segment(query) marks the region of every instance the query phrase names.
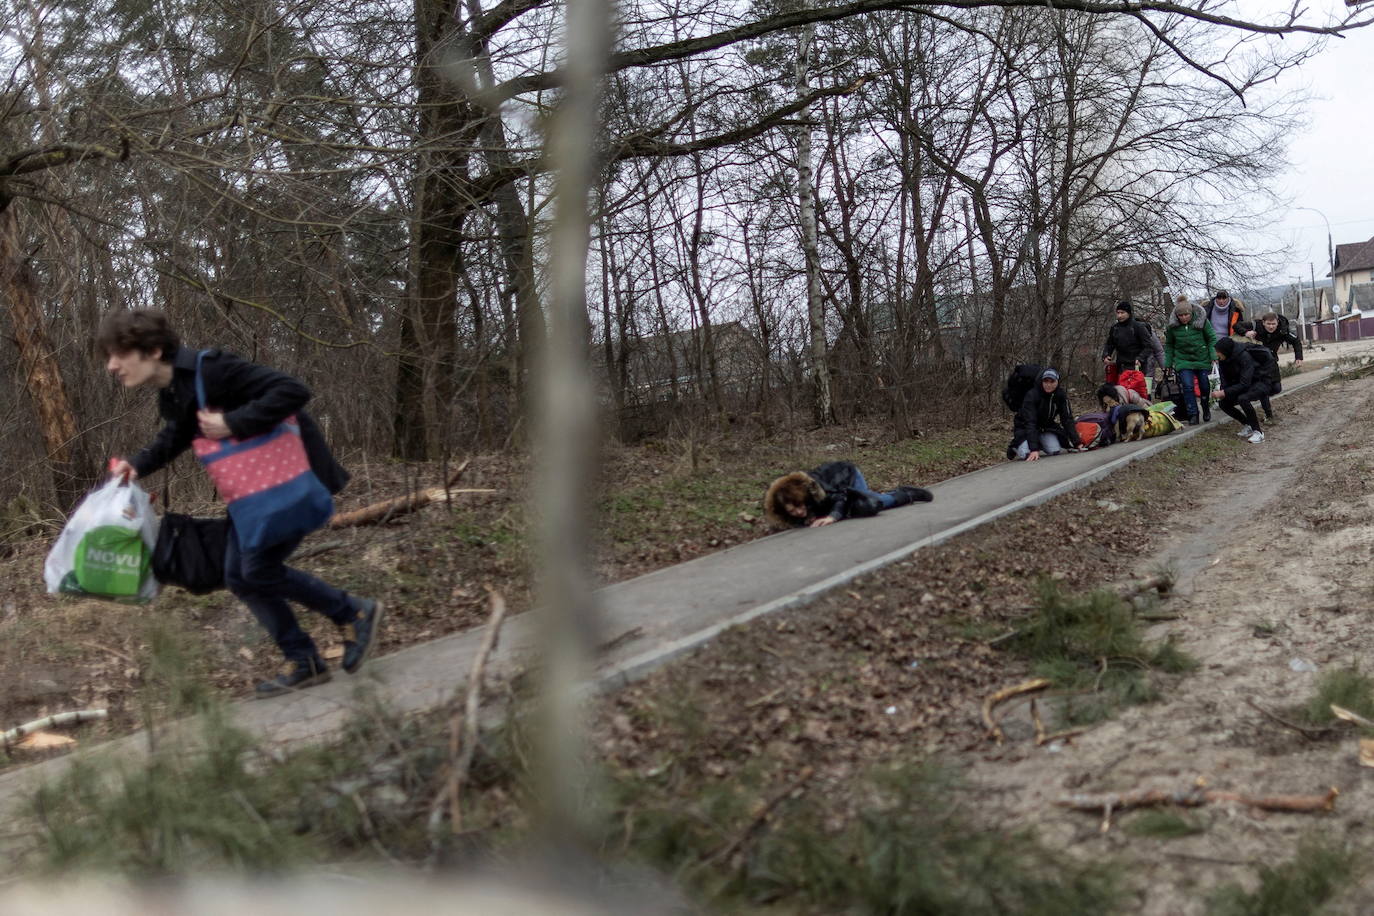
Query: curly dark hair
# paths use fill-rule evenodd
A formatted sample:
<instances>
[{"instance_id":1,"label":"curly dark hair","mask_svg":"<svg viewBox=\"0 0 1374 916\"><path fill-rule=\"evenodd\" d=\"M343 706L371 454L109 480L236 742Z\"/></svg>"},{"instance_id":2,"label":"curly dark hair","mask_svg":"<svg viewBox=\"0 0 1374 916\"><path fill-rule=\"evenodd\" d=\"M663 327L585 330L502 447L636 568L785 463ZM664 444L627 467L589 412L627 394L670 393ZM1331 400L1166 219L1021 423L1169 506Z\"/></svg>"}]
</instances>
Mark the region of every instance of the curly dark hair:
<instances>
[{"instance_id":1,"label":"curly dark hair","mask_svg":"<svg viewBox=\"0 0 1374 916\"><path fill-rule=\"evenodd\" d=\"M179 337L172 328L165 313L155 309L133 309L110 312L103 318L96 336L96 346L104 355L121 354L137 351L145 355L160 351L160 360L170 363L180 345Z\"/></svg>"}]
</instances>

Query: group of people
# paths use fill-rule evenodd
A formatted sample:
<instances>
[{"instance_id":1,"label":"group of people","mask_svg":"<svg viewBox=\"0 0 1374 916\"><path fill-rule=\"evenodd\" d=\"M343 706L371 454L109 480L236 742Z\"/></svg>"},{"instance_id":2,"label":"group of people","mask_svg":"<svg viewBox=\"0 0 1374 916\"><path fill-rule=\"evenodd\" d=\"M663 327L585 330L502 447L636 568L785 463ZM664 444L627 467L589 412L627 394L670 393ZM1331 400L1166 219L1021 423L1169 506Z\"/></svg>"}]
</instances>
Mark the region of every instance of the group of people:
<instances>
[{"instance_id":1,"label":"group of people","mask_svg":"<svg viewBox=\"0 0 1374 916\"><path fill-rule=\"evenodd\" d=\"M1278 359L1279 348L1286 344L1294 348L1294 366L1302 365L1302 340L1290 330L1287 319L1269 310L1254 323L1246 318L1244 304L1221 289L1203 306L1194 306L1185 295L1177 297L1162 339L1149 324L1136 318L1130 301L1116 303L1115 318L1102 348L1105 383L1097 392L1100 406L1115 417L1123 411L1148 410L1152 398L1143 381L1148 373L1154 376L1156 396L1168 379L1177 383L1173 413L1181 423L1196 425L1210 421L1212 403L1240 424L1239 435L1256 444L1264 440L1263 424L1274 420L1271 398L1282 390ZM1013 436L1007 450L1009 459L1030 460L1088 447L1081 438L1058 372L1053 368L1017 367L1020 373L1032 368L1038 371L1022 395L1003 396L1015 413ZM1215 364L1219 385L1214 391L1210 375ZM1018 391L1014 372L1007 391ZM1258 401L1264 422L1253 405Z\"/></svg>"},{"instance_id":2,"label":"group of people","mask_svg":"<svg viewBox=\"0 0 1374 916\"><path fill-rule=\"evenodd\" d=\"M1212 404L1241 424L1239 434L1253 444L1264 441L1263 424L1274 420L1271 398L1282 390L1277 353L1285 343L1293 348L1296 366L1302 363L1302 344L1283 317L1270 310L1253 323L1246 318L1244 304L1221 289L1203 306L1194 306L1185 295L1177 298L1162 337L1149 324L1136 318L1132 302L1119 301L1102 350L1105 381L1096 391L1100 411L1075 418L1059 373L1054 367L1017 366L1003 391L1003 401L1015 416L1007 458L1028 461L1132 437L1126 433L1210 422ZM929 490L905 485L886 492L872 491L859 468L849 461L832 461L808 471L796 471L773 480L764 497L765 515L774 528L822 527L847 518L873 516L883 510L934 499ZM1169 381L1177 384L1168 424L1152 422L1165 419L1159 399ZM1078 429L1100 430L1095 442L1085 442ZM1215 363L1220 386L1213 390L1210 376ZM1154 393L1146 385L1147 374L1155 379Z\"/></svg>"}]
</instances>

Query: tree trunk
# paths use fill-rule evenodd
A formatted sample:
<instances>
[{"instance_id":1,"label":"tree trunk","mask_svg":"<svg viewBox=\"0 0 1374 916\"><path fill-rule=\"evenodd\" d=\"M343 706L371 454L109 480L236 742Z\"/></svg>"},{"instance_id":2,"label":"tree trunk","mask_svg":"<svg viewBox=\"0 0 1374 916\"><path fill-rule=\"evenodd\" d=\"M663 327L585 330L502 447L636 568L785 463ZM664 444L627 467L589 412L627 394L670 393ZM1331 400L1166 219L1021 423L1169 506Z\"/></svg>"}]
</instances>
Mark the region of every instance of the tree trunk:
<instances>
[{"instance_id":1,"label":"tree trunk","mask_svg":"<svg viewBox=\"0 0 1374 916\"><path fill-rule=\"evenodd\" d=\"M25 385L33 403L43 438L58 505L65 512L74 506L90 481L90 475L79 473L74 459L78 432L61 367L47 333L37 294L37 284L22 252L17 210L12 201L0 198L0 285L10 306L11 319Z\"/></svg>"},{"instance_id":2,"label":"tree trunk","mask_svg":"<svg viewBox=\"0 0 1374 916\"><path fill-rule=\"evenodd\" d=\"M438 457L437 433L450 406L456 342L457 269L464 217L468 200L467 149L472 120L468 105L447 82L440 52L452 21L451 8L438 0L415 0L417 51L416 81L420 151L416 177L408 287L401 320L401 348L398 369L394 451L398 457L414 460Z\"/></svg>"},{"instance_id":3,"label":"tree trunk","mask_svg":"<svg viewBox=\"0 0 1374 916\"><path fill-rule=\"evenodd\" d=\"M831 424L834 415L831 392L828 353L825 331L823 303L820 285L820 270L811 156L811 109L809 105L798 114L799 122L797 154L798 186L801 231L806 267L809 334L814 389L813 418L818 425ZM796 65L796 93L799 98L805 97L809 90L809 59L815 26L808 25L803 29Z\"/></svg>"}]
</instances>

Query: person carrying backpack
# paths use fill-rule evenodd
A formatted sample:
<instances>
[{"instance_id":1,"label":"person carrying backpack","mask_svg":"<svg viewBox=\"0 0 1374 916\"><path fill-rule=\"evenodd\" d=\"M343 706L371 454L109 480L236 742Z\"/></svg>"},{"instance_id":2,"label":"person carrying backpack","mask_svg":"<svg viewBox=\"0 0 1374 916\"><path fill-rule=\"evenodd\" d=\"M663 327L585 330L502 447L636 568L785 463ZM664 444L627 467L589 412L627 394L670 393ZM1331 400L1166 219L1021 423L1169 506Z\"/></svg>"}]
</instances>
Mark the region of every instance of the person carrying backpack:
<instances>
[{"instance_id":1,"label":"person carrying backpack","mask_svg":"<svg viewBox=\"0 0 1374 916\"><path fill-rule=\"evenodd\" d=\"M296 378L217 349L200 352L183 347L164 313L153 309L111 311L101 322L96 338L97 350L106 356L106 370L126 388L150 387L158 390L158 409L165 423L153 442L130 458L113 461L111 474L130 480L142 478L164 467L195 443L197 455L243 453L256 436L266 441L290 440L288 419L294 417L309 468L327 496L341 491L350 476L332 455L316 423L302 409L312 393ZM329 670L310 636L301 628L288 602L294 602L316 611L340 627L344 635L343 669L351 674L362 665L376 639L383 616L383 606L374 600L358 598L285 564L305 534L290 534L283 540L256 544L252 533L236 529L231 507L224 561L224 584L245 604L276 643L288 663L285 672L256 686L257 697L274 696L330 680ZM243 475L259 475L245 482L257 487L248 498L264 493L284 462L276 453L243 470Z\"/></svg>"},{"instance_id":2,"label":"person carrying backpack","mask_svg":"<svg viewBox=\"0 0 1374 916\"><path fill-rule=\"evenodd\" d=\"M1264 433L1251 401L1269 395L1271 377L1278 367L1266 349L1257 345L1248 345L1228 336L1215 343L1222 389L1211 394L1222 411L1243 425L1237 435L1256 445L1264 440Z\"/></svg>"},{"instance_id":3,"label":"person carrying backpack","mask_svg":"<svg viewBox=\"0 0 1374 916\"><path fill-rule=\"evenodd\" d=\"M1054 456L1067 448L1080 449L1081 445L1066 393L1060 386L1060 375L1054 368L1047 368L1040 373L1037 385L1027 393L1014 420L1013 437L1007 448L1007 459L1035 461L1043 455Z\"/></svg>"},{"instance_id":4,"label":"person carrying backpack","mask_svg":"<svg viewBox=\"0 0 1374 916\"><path fill-rule=\"evenodd\" d=\"M1102 352L1105 369L1105 382L1118 383L1122 371L1147 368L1151 357L1155 359L1156 366L1163 366L1164 350L1150 325L1133 318L1133 304L1127 300L1122 300L1115 305L1115 321L1108 331Z\"/></svg>"},{"instance_id":5,"label":"person carrying backpack","mask_svg":"<svg viewBox=\"0 0 1374 916\"><path fill-rule=\"evenodd\" d=\"M1192 425L1210 421L1210 369L1217 342L1213 329L1202 310L1193 308L1186 296L1179 296L1165 334L1164 349L1165 353L1164 368L1176 371L1187 424Z\"/></svg>"},{"instance_id":6,"label":"person carrying backpack","mask_svg":"<svg viewBox=\"0 0 1374 916\"><path fill-rule=\"evenodd\" d=\"M1004 404L1012 413L1016 413L1020 408L1025 396L1036 384L1045 367L1032 364L1019 364L1013 368L1009 375L1002 391L1001 397Z\"/></svg>"}]
</instances>

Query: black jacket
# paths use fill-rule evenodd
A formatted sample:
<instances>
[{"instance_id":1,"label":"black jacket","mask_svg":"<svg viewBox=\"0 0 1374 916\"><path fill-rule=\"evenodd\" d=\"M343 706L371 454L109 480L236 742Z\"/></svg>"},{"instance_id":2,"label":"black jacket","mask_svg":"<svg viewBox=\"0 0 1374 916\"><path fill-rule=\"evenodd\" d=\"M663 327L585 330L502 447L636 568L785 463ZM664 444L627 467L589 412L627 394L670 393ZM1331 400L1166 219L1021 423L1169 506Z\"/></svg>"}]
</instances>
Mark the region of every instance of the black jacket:
<instances>
[{"instance_id":1,"label":"black jacket","mask_svg":"<svg viewBox=\"0 0 1374 916\"><path fill-rule=\"evenodd\" d=\"M794 472L774 481L765 497L765 512L773 526L781 528L802 526L814 519L828 515L838 521L853 517L870 517L881 511L881 503L866 489L857 487L862 475L856 465L847 461L834 461L825 463L807 472ZM783 495L800 504L799 496L804 500L809 515L803 520L785 514L781 504Z\"/></svg>"},{"instance_id":2,"label":"black jacket","mask_svg":"<svg viewBox=\"0 0 1374 916\"><path fill-rule=\"evenodd\" d=\"M1290 325L1287 318L1279 315L1277 328L1272 334L1266 330L1262 321L1256 323L1254 329L1256 335L1255 340L1270 350L1276 358L1281 344L1288 343L1293 347L1295 361L1303 359L1301 339L1291 332Z\"/></svg>"},{"instance_id":3,"label":"black jacket","mask_svg":"<svg viewBox=\"0 0 1374 916\"><path fill-rule=\"evenodd\" d=\"M1115 354L1116 365L1129 368L1138 361L1145 368L1151 354L1160 347L1152 329L1145 323L1129 317L1125 322L1115 321L1108 330L1102 353L1104 358ZM1162 362L1163 357L1162 350L1155 355Z\"/></svg>"},{"instance_id":4,"label":"black jacket","mask_svg":"<svg viewBox=\"0 0 1374 916\"><path fill-rule=\"evenodd\" d=\"M1008 447L1008 457L1015 457L1015 453L1020 444L1028 440L1031 434L1043 431L1059 432L1070 447L1079 447L1079 442L1067 396L1061 384L1052 394L1046 395L1038 378L1036 383L1026 395L1015 417L1012 440Z\"/></svg>"},{"instance_id":5,"label":"black jacket","mask_svg":"<svg viewBox=\"0 0 1374 916\"><path fill-rule=\"evenodd\" d=\"M1232 338L1224 338L1216 344L1217 351L1225 357L1218 362L1223 397L1231 401L1250 400L1271 392L1270 383L1278 381L1279 373L1276 359L1265 347L1254 344L1243 344Z\"/></svg>"},{"instance_id":6,"label":"black jacket","mask_svg":"<svg viewBox=\"0 0 1374 916\"><path fill-rule=\"evenodd\" d=\"M313 471L330 493L339 493L348 482L350 474L334 459L315 421L301 409L310 400L311 392L301 381L278 371L249 362L232 354L217 349L206 352L201 371L206 393L207 406L224 412L225 420L235 438L243 438L264 434L293 413L299 417L302 439ZM158 411L166 423L152 442L129 460L141 478L164 467L189 447L199 432L195 383L197 351L182 346L173 354L173 381L159 392Z\"/></svg>"}]
</instances>

